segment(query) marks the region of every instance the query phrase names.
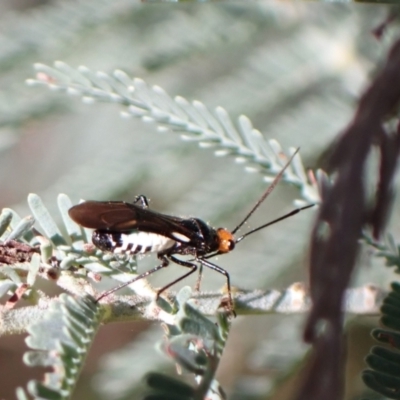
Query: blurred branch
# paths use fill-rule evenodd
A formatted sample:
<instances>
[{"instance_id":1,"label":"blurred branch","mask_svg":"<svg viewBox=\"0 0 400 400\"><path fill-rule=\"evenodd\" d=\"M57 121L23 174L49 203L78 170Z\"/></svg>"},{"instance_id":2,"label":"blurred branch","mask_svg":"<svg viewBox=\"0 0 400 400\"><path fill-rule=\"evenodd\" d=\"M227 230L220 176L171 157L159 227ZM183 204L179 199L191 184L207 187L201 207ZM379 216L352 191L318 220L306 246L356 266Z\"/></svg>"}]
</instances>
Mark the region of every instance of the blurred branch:
<instances>
[{"instance_id":1,"label":"blurred branch","mask_svg":"<svg viewBox=\"0 0 400 400\"><path fill-rule=\"evenodd\" d=\"M304 338L315 345L314 351L306 371L305 379L296 399L315 400L319 399L336 400L341 398L343 389L343 351L342 334L343 312L342 307L343 297L351 276L358 253L362 229L371 222L376 236L382 231L390 203L391 188L394 169L399 151L400 139L400 131L386 133L382 124L396 111L400 98L400 40L391 49L386 63L369 88L361 98L353 120L342 136L336 147L330 160L330 171L336 175L332 186L323 194L323 202L314 228L311 245L310 269L312 308L306 325ZM368 209L363 179L367 157L374 145L378 145L381 153L381 164L379 182L376 191L377 195L372 211ZM324 330L317 328L324 321ZM314 379L318 375L325 379Z\"/></svg>"}]
</instances>

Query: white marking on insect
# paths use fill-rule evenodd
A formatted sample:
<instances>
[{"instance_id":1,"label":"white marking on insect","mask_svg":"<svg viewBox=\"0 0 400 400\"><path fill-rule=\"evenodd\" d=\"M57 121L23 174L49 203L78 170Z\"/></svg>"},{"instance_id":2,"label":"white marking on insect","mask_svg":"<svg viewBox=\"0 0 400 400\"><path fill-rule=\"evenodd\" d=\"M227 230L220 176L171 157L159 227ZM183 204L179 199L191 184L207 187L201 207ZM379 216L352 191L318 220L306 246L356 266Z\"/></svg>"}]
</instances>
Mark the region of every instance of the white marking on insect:
<instances>
[{"instance_id":1,"label":"white marking on insect","mask_svg":"<svg viewBox=\"0 0 400 400\"><path fill-rule=\"evenodd\" d=\"M174 232L176 231L173 232L170 234L178 240L184 242L189 242L190 240L191 239L186 236L178 232Z\"/></svg>"},{"instance_id":2,"label":"white marking on insect","mask_svg":"<svg viewBox=\"0 0 400 400\"><path fill-rule=\"evenodd\" d=\"M160 235L152 233L144 232L134 232L136 233L126 234L121 233L120 239L121 241L121 245L113 249L113 253L123 253L128 251L131 253L136 253L159 252L167 249L173 246L176 242L170 238Z\"/></svg>"}]
</instances>

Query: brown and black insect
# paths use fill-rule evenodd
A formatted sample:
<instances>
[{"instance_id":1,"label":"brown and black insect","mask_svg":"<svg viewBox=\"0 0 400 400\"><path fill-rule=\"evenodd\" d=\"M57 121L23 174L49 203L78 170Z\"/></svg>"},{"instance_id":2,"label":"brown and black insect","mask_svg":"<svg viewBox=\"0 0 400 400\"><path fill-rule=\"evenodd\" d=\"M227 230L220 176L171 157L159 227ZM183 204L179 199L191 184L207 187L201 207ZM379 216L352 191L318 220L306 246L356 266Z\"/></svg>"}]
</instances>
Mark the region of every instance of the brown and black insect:
<instances>
[{"instance_id":1,"label":"brown and black insect","mask_svg":"<svg viewBox=\"0 0 400 400\"><path fill-rule=\"evenodd\" d=\"M192 274L200 267L200 275L203 267L209 268L222 274L226 277L229 300L229 311L233 312L233 305L229 272L207 260L214 256L227 253L233 250L236 244L249 235L264 228L298 213L302 210L313 206L313 204L294 210L274 220L260 226L236 238L235 234L244 224L272 191L297 152L297 150L254 206L241 222L231 231L224 228L215 229L200 219L196 218L182 218L161 214L149 209L146 197L142 195L138 196L133 203L117 201L102 202L94 201L87 201L72 207L69 211L70 217L81 226L94 229L92 240L93 244L101 250L115 253L136 254L157 253L157 257L161 260L161 264L110 290L105 292L98 297L97 301L118 290L140 279L144 278L169 265L171 261L190 270L186 273L157 291L158 296L168 288ZM183 260L177 255L189 255L194 258L189 261Z\"/></svg>"}]
</instances>

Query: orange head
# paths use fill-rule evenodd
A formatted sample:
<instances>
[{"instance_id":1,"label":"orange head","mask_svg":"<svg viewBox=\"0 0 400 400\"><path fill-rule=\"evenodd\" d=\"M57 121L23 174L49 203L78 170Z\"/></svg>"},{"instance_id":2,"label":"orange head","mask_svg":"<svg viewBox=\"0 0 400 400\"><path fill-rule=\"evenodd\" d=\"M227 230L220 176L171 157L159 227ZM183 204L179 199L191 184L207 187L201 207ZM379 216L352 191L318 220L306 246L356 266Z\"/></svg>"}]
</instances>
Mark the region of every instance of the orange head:
<instances>
[{"instance_id":1,"label":"orange head","mask_svg":"<svg viewBox=\"0 0 400 400\"><path fill-rule=\"evenodd\" d=\"M218 251L221 253L227 253L234 249L235 245L235 240L233 234L229 231L223 228L218 228L217 231L217 235L219 242Z\"/></svg>"}]
</instances>

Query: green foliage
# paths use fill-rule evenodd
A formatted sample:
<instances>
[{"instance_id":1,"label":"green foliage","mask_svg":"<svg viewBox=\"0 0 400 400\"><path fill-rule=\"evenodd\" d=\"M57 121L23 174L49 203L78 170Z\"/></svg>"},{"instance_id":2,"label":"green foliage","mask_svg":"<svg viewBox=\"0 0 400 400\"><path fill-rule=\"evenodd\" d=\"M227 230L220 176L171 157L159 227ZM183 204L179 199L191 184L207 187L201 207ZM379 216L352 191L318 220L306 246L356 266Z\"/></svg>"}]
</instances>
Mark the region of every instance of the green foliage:
<instances>
[{"instance_id":1,"label":"green foliage","mask_svg":"<svg viewBox=\"0 0 400 400\"><path fill-rule=\"evenodd\" d=\"M25 353L24 362L30 366L52 367L53 372L46 373L43 381L31 381L28 385L28 390L30 394L38 398L53 400L70 399L89 349L101 321L101 308L91 296L76 298L62 294L57 301L53 302L42 319L31 325L28 329L30 335L26 340L27 345L34 350Z\"/></svg>"},{"instance_id":2,"label":"green foliage","mask_svg":"<svg viewBox=\"0 0 400 400\"><path fill-rule=\"evenodd\" d=\"M387 234L384 239L384 241L377 242L377 241L372 239L368 234L364 234L364 238L367 243L377 250L375 254L377 258L378 257L385 258L386 266L391 267L396 267L395 273L400 273L400 245L396 244L394 237L390 234Z\"/></svg>"},{"instance_id":3,"label":"green foliage","mask_svg":"<svg viewBox=\"0 0 400 400\"><path fill-rule=\"evenodd\" d=\"M81 96L85 102L99 101L120 103L128 109L122 114L127 117L134 117L139 118L146 122L156 123L160 130L169 129L176 132L185 132L181 135L184 140L198 142L199 146L205 148L212 147L217 156L233 155L238 162L249 164L246 168L250 171L256 171L266 176L266 181L272 181L274 176L279 172L284 164L283 150L276 140L265 141L260 131L254 129L249 118L243 115L239 118L235 127L226 110L218 106L212 114L203 103L198 101L188 102L185 98L178 96L173 99L159 86L148 87L142 79L131 79L124 71L116 70L112 76L101 72L94 73L86 67L80 67L76 70L64 63L57 61L54 68L41 64L36 64L35 68L42 80L27 80L28 85L46 85L53 89L65 91L76 96ZM283 180L298 187L303 198L309 202L317 202L319 198L316 186L309 183L299 155L296 155L291 166L284 174Z\"/></svg>"},{"instance_id":4,"label":"green foliage","mask_svg":"<svg viewBox=\"0 0 400 400\"><path fill-rule=\"evenodd\" d=\"M206 318L188 303L192 292L185 287L177 294L178 310L176 324L167 326L167 339L162 342L161 349L182 369L195 375L197 383L196 387L192 386L160 373L148 373L144 380L149 387L144 399L148 400L167 398L180 400L201 399L213 395L215 399L221 398L216 390L219 386L214 377L224 348L230 325L224 313L218 314L219 320L218 324Z\"/></svg>"},{"instance_id":5,"label":"green foliage","mask_svg":"<svg viewBox=\"0 0 400 400\"><path fill-rule=\"evenodd\" d=\"M381 346L376 346L372 348L370 354L366 357L366 361L370 369L363 372L363 380L367 386L390 399L400 399L400 380L399 376L400 372L400 324L399 320L400 304L400 283L392 283L392 290L384 300L381 309L382 316L381 320L382 324L390 329L377 329L373 330L372 335L374 339L380 342L391 346L391 350Z\"/></svg>"}]
</instances>

